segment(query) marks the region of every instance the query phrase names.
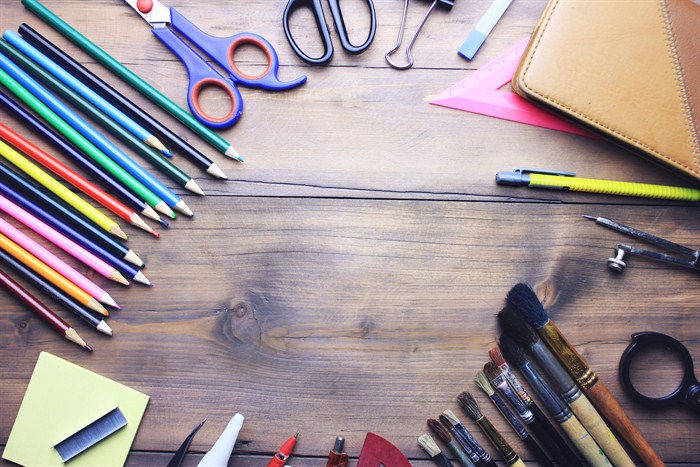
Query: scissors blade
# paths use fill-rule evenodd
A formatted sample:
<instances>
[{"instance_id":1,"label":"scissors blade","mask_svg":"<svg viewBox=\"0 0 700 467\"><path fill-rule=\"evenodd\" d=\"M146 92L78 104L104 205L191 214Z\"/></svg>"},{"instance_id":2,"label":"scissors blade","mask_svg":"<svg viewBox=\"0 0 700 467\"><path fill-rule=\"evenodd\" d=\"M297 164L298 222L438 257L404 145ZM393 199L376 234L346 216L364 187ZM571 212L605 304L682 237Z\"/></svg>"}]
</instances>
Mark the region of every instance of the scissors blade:
<instances>
[{"instance_id":1,"label":"scissors blade","mask_svg":"<svg viewBox=\"0 0 700 467\"><path fill-rule=\"evenodd\" d=\"M154 28L164 28L171 23L171 15L170 8L163 5L157 0L123 0L128 4L146 21Z\"/></svg>"}]
</instances>

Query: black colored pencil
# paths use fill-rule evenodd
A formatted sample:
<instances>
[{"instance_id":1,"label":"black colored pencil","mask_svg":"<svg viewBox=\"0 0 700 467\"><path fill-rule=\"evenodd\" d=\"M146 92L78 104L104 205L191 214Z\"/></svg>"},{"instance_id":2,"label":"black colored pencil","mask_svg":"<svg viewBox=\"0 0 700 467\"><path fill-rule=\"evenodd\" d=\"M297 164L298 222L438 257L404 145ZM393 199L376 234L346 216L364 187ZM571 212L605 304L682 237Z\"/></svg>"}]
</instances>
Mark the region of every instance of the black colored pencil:
<instances>
[{"instance_id":1,"label":"black colored pencil","mask_svg":"<svg viewBox=\"0 0 700 467\"><path fill-rule=\"evenodd\" d=\"M22 24L19 28L18 32L25 40L43 52L72 74L123 111L165 140L172 147L176 147L194 162L205 169L208 174L223 179L228 179L225 175L213 161L194 148L157 120L123 95L79 63L57 46L52 43L26 24Z\"/></svg>"},{"instance_id":2,"label":"black colored pencil","mask_svg":"<svg viewBox=\"0 0 700 467\"><path fill-rule=\"evenodd\" d=\"M96 317L77 301L16 259L0 248L0 263L11 268L27 281L34 284L50 296L56 301L61 304L64 309L71 312L99 331L108 335L112 336L112 330L103 319Z\"/></svg>"}]
</instances>

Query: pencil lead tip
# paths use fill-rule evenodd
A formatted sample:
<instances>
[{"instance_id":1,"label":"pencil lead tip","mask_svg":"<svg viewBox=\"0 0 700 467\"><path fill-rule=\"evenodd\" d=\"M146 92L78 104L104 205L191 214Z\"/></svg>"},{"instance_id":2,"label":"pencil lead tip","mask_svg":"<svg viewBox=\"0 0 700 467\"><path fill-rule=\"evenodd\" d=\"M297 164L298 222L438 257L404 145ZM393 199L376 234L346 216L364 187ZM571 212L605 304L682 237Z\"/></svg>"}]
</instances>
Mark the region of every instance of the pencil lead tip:
<instances>
[{"instance_id":1,"label":"pencil lead tip","mask_svg":"<svg viewBox=\"0 0 700 467\"><path fill-rule=\"evenodd\" d=\"M586 219L593 220L597 220L597 217L586 215L581 216Z\"/></svg>"},{"instance_id":2,"label":"pencil lead tip","mask_svg":"<svg viewBox=\"0 0 700 467\"><path fill-rule=\"evenodd\" d=\"M161 151L164 156L171 158L173 157L173 153L168 149L166 148Z\"/></svg>"},{"instance_id":3,"label":"pencil lead tip","mask_svg":"<svg viewBox=\"0 0 700 467\"><path fill-rule=\"evenodd\" d=\"M83 348L91 352L93 352L93 348L89 345L86 343Z\"/></svg>"}]
</instances>

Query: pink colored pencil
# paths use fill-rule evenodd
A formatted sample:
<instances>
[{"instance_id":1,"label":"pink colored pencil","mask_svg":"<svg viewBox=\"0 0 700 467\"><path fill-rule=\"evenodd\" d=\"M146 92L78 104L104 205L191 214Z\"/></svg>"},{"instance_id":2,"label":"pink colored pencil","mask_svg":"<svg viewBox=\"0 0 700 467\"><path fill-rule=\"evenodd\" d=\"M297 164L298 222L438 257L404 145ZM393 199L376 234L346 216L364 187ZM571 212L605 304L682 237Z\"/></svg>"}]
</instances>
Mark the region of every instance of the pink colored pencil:
<instances>
[{"instance_id":1,"label":"pink colored pencil","mask_svg":"<svg viewBox=\"0 0 700 467\"><path fill-rule=\"evenodd\" d=\"M28 227L43 237L85 264L89 267L105 277L125 285L129 285L129 283L119 271L109 264L82 246L47 224L10 200L0 194L0 209Z\"/></svg>"},{"instance_id":2,"label":"pink colored pencil","mask_svg":"<svg viewBox=\"0 0 700 467\"><path fill-rule=\"evenodd\" d=\"M97 300L113 307L119 308L117 304L107 292L59 258L25 234L14 227L4 219L0 217L0 233L2 233L41 260L75 285Z\"/></svg>"}]
</instances>

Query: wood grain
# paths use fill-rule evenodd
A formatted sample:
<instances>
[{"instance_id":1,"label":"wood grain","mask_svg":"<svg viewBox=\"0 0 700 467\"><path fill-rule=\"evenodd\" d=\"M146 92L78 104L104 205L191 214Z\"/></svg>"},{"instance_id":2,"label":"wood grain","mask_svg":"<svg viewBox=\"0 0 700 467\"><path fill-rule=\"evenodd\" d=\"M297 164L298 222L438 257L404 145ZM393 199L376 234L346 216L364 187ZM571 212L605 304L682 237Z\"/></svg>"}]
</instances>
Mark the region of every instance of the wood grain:
<instances>
[{"instance_id":1,"label":"wood grain","mask_svg":"<svg viewBox=\"0 0 700 467\"><path fill-rule=\"evenodd\" d=\"M639 407L620 390L616 365L633 332L652 330L672 335L700 356L697 322L700 294L697 273L631 257L624 275L615 275L605 265L622 236L581 218L584 214L608 217L691 247L699 247L700 209L695 205L495 186L495 172L525 166L570 170L582 176L689 186L687 181L608 143L428 105L424 98L441 91L502 53L532 31L545 0L516 0L472 62L463 61L455 52L490 1L457 2L451 12L434 11L414 48L415 68L402 72L389 68L382 57L396 39L403 1L377 0L378 32L368 53L353 57L337 49L330 67L305 67L287 45L280 21L285 0L210 0L196 4L181 0L168 2L205 30L221 36L247 30L263 35L278 49L283 80L307 74L305 86L281 94L243 88L244 118L222 134L247 158L243 165L219 156L202 141L115 78L14 1L2 2L2 24L13 29L24 21L63 48L212 158L230 176L227 182L214 180L176 154L174 161L192 174L208 196L196 197L175 189L196 213L193 219L177 218L158 240L136 229L129 229L129 246L148 264L144 272L156 285L123 288L91 273L65 255L55 253L105 288L123 307L109 318L115 337L98 336L76 319L71 322L96 350L92 356L71 347L10 298L0 295L1 376L0 445L6 443L38 353L46 350L152 396L127 465L165 465L192 427L206 418L184 465L195 465L237 411L247 417L230 466L261 466L289 435L301 431L292 466L321 467L337 435L345 436L347 452L356 460L367 430L383 436L400 448L418 467L431 465L416 439L445 408L453 410L494 457L496 453L458 405L455 397L464 390L474 391L486 414L530 466L533 457L471 383L498 335L495 317L512 285L523 280L546 292L546 305L554 320L600 377L664 461L676 465L700 465L700 420L682 406L656 412ZM108 0L89 2L46 0L44 4L184 107L186 82L183 67L123 2ZM428 4L411 1L407 35L412 32ZM46 144L1 111L3 122L47 150ZM351 3L344 5L348 24L363 24ZM260 67L256 54L244 51L246 66ZM216 95L207 104L224 108Z\"/></svg>"}]
</instances>

